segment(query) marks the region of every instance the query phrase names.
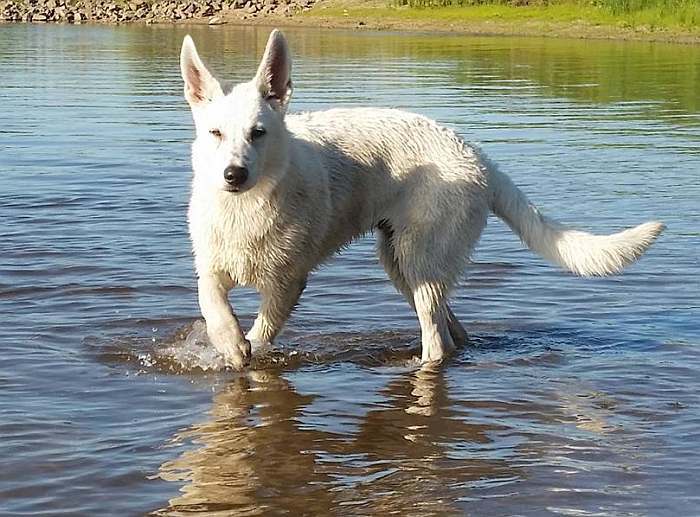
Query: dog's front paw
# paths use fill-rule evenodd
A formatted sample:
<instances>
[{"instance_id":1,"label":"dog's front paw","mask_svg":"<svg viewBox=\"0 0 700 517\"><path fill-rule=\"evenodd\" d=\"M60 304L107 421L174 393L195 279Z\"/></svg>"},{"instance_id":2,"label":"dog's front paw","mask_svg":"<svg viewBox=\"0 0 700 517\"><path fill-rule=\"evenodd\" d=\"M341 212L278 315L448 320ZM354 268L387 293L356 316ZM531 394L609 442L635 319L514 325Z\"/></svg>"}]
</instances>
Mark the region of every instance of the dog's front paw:
<instances>
[{"instance_id":1,"label":"dog's front paw","mask_svg":"<svg viewBox=\"0 0 700 517\"><path fill-rule=\"evenodd\" d=\"M220 350L227 363L236 369L242 369L250 364L251 356L251 344L247 339L240 342L229 345Z\"/></svg>"},{"instance_id":2,"label":"dog's front paw","mask_svg":"<svg viewBox=\"0 0 700 517\"><path fill-rule=\"evenodd\" d=\"M216 349L224 358L227 364L232 366L237 369L242 369L250 363L251 355L251 346L250 341L243 336L240 331L225 323L211 322L207 322L207 333L210 341Z\"/></svg>"}]
</instances>

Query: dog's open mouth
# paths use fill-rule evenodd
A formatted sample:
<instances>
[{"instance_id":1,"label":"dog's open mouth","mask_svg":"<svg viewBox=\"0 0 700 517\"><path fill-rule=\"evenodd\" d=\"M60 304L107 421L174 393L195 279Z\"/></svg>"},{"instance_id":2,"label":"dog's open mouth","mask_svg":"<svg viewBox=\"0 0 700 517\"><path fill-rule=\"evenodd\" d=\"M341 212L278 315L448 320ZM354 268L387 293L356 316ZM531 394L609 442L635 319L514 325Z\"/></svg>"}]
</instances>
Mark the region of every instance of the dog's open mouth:
<instances>
[{"instance_id":1,"label":"dog's open mouth","mask_svg":"<svg viewBox=\"0 0 700 517\"><path fill-rule=\"evenodd\" d=\"M223 187L223 190L227 192L236 193L240 192L241 188L239 187L225 186L227 187Z\"/></svg>"}]
</instances>

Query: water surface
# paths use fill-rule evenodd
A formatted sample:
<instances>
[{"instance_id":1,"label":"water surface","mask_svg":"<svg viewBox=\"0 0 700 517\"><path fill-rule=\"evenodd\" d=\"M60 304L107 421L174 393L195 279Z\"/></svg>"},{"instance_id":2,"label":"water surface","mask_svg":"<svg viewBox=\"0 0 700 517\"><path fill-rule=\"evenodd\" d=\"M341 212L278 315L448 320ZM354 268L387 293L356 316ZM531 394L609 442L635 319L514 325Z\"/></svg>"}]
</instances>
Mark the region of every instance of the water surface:
<instances>
[{"instance_id":1,"label":"water surface","mask_svg":"<svg viewBox=\"0 0 700 517\"><path fill-rule=\"evenodd\" d=\"M251 77L268 29L233 27L79 27L11 25L0 27L2 123L0 127L0 352L0 514L88 514L331 515L690 515L699 512L700 267L700 47L647 44L288 29L294 53L294 111L358 105L394 106L427 114L481 145L545 212L594 232L608 232L654 218L665 221L669 228L651 252L619 278L580 279L558 271L525 249L503 224L493 218L453 299L453 307L471 333L473 342L440 370L418 368L417 320L379 268L369 235L312 276L300 304L274 349L257 358L248 373L228 372L203 337L186 228L191 120L183 98L177 58L182 37L189 29L212 68L238 81ZM255 315L257 299L251 291L235 291L231 298L247 326Z\"/></svg>"}]
</instances>

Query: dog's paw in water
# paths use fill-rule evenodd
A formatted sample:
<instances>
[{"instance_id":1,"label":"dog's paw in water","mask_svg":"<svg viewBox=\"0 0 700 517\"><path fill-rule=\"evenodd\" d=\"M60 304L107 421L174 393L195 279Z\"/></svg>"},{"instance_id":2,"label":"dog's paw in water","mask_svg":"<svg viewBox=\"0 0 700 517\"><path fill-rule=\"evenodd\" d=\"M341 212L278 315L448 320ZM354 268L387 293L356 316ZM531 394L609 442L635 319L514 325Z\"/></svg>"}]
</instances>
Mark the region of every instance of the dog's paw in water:
<instances>
[{"instance_id":1,"label":"dog's paw in water","mask_svg":"<svg viewBox=\"0 0 700 517\"><path fill-rule=\"evenodd\" d=\"M227 346L222 350L220 351L229 365L236 369L241 369L249 366L252 355L252 349L250 341L246 339L244 340Z\"/></svg>"},{"instance_id":2,"label":"dog's paw in water","mask_svg":"<svg viewBox=\"0 0 700 517\"><path fill-rule=\"evenodd\" d=\"M251 342L241 335L237 336L230 326L222 325L211 329L207 326L207 333L210 341L222 356L227 364L236 369L241 369L249 365L251 360L252 352Z\"/></svg>"}]
</instances>

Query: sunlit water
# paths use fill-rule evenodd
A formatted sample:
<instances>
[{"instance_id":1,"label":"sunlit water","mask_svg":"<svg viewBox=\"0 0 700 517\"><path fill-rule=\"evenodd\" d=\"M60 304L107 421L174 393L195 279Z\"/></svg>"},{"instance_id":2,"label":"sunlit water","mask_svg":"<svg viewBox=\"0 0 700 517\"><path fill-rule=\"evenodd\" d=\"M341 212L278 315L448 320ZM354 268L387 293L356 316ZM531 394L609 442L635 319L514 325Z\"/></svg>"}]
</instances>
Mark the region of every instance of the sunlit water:
<instances>
[{"instance_id":1,"label":"sunlit water","mask_svg":"<svg viewBox=\"0 0 700 517\"><path fill-rule=\"evenodd\" d=\"M287 30L294 52L295 110L357 105L396 106L429 115L480 144L548 214L593 231L606 232L651 219L665 220L669 228L649 254L622 276L605 279L574 279L526 251L504 225L493 218L454 298L454 308L472 334L472 343L440 370L418 369L417 320L388 282L375 257L370 235L313 275L300 304L274 348L261 353L246 374L227 371L202 334L186 227L192 121L182 96L177 57L185 27L0 26L0 511L4 514L129 515L133 514L288 515L691 515L700 513L700 294L700 48L646 44ZM201 52L216 70L238 80L249 78L266 39L267 29L190 27ZM255 294L242 290L231 297L247 326L257 310Z\"/></svg>"}]
</instances>

